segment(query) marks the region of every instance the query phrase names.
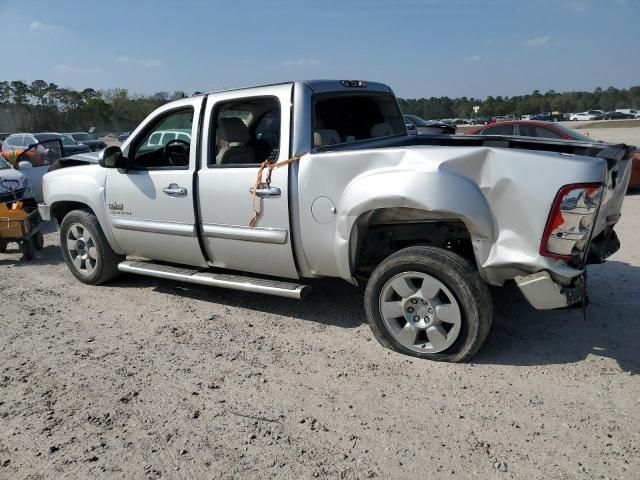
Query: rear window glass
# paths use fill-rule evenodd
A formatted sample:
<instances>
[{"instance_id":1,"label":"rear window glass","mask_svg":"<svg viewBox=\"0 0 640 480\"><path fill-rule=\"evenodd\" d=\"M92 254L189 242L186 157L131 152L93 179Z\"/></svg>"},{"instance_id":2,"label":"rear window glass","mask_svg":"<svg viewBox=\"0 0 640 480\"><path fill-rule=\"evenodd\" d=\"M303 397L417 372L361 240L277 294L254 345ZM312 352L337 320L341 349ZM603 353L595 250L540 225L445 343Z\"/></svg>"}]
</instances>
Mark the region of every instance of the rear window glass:
<instances>
[{"instance_id":1,"label":"rear window glass","mask_svg":"<svg viewBox=\"0 0 640 480\"><path fill-rule=\"evenodd\" d=\"M369 94L344 94L316 97L314 104L314 145L318 147L364 140L395 135L405 134L405 122L392 94Z\"/></svg>"}]
</instances>

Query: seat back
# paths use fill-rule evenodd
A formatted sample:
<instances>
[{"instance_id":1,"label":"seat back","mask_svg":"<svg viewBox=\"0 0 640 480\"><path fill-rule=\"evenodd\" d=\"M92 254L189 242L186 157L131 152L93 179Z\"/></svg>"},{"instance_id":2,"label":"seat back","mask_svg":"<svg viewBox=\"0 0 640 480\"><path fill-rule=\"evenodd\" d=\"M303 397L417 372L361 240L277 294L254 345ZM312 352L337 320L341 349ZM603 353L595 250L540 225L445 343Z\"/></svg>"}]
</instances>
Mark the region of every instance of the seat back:
<instances>
[{"instance_id":1,"label":"seat back","mask_svg":"<svg viewBox=\"0 0 640 480\"><path fill-rule=\"evenodd\" d=\"M394 134L392 127L387 123L377 123L372 126L370 132L371 137L376 138L381 137L390 136Z\"/></svg>"},{"instance_id":2,"label":"seat back","mask_svg":"<svg viewBox=\"0 0 640 480\"><path fill-rule=\"evenodd\" d=\"M342 139L336 130L330 129L320 129L314 131L314 147L320 147L330 145L334 145L342 143Z\"/></svg>"},{"instance_id":3,"label":"seat back","mask_svg":"<svg viewBox=\"0 0 640 480\"><path fill-rule=\"evenodd\" d=\"M252 148L246 144L250 141L249 130L241 119L237 117L228 117L226 118L220 118L218 122L218 151L216 157L216 164L234 164L255 163L255 154Z\"/></svg>"}]
</instances>

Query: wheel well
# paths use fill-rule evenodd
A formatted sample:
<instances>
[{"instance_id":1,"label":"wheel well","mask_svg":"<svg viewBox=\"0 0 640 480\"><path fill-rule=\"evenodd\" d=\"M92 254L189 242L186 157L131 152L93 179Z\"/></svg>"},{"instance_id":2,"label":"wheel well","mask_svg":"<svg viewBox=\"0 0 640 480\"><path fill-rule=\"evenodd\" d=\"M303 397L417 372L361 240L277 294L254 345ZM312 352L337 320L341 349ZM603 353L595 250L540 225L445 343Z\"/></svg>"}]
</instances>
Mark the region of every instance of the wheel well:
<instances>
[{"instance_id":1,"label":"wheel well","mask_svg":"<svg viewBox=\"0 0 640 480\"><path fill-rule=\"evenodd\" d=\"M461 220L442 213L425 211L409 208L390 208L370 211L361 215L354 224L350 241L350 252L352 272L358 277L367 278L380 262L397 251L410 246L423 245L438 247L452 251L467 259L474 265L476 264L470 235L466 226Z\"/></svg>"},{"instance_id":2,"label":"wheel well","mask_svg":"<svg viewBox=\"0 0 640 480\"><path fill-rule=\"evenodd\" d=\"M55 220L60 225L65 216L70 212L74 210L85 210L94 213L89 206L80 202L68 201L61 202L57 202L52 205L50 210L51 218Z\"/></svg>"}]
</instances>

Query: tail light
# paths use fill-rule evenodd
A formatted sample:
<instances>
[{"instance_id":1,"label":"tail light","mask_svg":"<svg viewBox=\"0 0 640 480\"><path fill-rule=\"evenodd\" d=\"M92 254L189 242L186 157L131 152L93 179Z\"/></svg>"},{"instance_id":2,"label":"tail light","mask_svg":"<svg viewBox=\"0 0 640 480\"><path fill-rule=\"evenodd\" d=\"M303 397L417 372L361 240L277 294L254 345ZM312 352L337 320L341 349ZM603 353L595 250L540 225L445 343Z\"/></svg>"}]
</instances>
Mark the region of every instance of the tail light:
<instances>
[{"instance_id":1,"label":"tail light","mask_svg":"<svg viewBox=\"0 0 640 480\"><path fill-rule=\"evenodd\" d=\"M561 187L555 199L546 226L541 243L540 250L541 255L554 258L568 260L581 260L584 256L596 218L600 204L603 190L602 184L572 184Z\"/></svg>"}]
</instances>

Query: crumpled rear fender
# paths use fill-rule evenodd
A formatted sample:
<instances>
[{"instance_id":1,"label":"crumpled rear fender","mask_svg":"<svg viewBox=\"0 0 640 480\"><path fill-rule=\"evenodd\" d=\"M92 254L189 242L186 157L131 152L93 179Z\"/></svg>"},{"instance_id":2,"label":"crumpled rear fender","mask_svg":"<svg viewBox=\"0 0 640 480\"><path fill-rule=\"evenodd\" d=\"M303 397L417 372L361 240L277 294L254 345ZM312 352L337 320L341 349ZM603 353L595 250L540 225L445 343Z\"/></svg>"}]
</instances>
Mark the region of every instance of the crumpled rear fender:
<instances>
[{"instance_id":1,"label":"crumpled rear fender","mask_svg":"<svg viewBox=\"0 0 640 480\"><path fill-rule=\"evenodd\" d=\"M486 243L490 245L495 239L496 229L489 206L484 196L478 187L467 178L452 172L440 171L436 172L395 169L391 171L379 171L370 175L358 177L348 186L340 202L338 209L336 231L337 265L342 278L350 280L353 274L350 258L350 245L355 223L360 216L373 210L384 208L410 208L424 211L426 219L433 213L433 218L459 220L463 222L468 230L472 240L476 257L488 249L475 247ZM484 262L485 258L476 258L478 266Z\"/></svg>"}]
</instances>

